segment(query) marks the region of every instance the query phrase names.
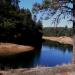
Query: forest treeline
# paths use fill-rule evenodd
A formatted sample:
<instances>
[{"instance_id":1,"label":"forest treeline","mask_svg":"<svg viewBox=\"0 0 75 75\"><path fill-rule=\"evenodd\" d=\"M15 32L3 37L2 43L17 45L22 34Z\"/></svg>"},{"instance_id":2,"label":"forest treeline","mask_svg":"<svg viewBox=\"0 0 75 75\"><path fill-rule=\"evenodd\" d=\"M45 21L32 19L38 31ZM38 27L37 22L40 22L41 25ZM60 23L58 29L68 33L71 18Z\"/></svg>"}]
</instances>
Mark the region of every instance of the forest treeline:
<instances>
[{"instance_id":1,"label":"forest treeline","mask_svg":"<svg viewBox=\"0 0 75 75\"><path fill-rule=\"evenodd\" d=\"M41 41L42 37L42 25L41 21L38 21L37 23L32 19L32 15L29 9L20 9L18 3L18 2L17 3L17 5L14 1L13 3L12 0L0 0L0 42L11 42L21 44L27 44L38 43L36 42ZM18 1L19 0L17 0L15 1Z\"/></svg>"},{"instance_id":2,"label":"forest treeline","mask_svg":"<svg viewBox=\"0 0 75 75\"><path fill-rule=\"evenodd\" d=\"M46 36L69 36L69 37L73 36L73 28L69 28L66 26L64 27L56 27L58 28L52 27L44 27L43 30L43 35Z\"/></svg>"}]
</instances>

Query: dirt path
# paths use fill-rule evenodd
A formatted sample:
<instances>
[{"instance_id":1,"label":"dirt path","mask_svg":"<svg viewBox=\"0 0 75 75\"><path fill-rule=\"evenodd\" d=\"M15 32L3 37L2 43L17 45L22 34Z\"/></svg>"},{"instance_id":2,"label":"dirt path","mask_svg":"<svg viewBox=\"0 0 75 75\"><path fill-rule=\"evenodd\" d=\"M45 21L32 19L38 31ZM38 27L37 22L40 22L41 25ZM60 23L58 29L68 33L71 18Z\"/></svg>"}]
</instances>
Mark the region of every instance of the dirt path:
<instances>
[{"instance_id":1,"label":"dirt path","mask_svg":"<svg viewBox=\"0 0 75 75\"><path fill-rule=\"evenodd\" d=\"M73 41L71 37L62 36L60 37L49 37L43 36L43 39L48 40L54 41L65 44L69 44L73 45Z\"/></svg>"},{"instance_id":2,"label":"dirt path","mask_svg":"<svg viewBox=\"0 0 75 75\"><path fill-rule=\"evenodd\" d=\"M0 56L7 55L17 54L18 53L30 51L34 49L32 46L28 46L20 45L9 43L0 43Z\"/></svg>"}]
</instances>

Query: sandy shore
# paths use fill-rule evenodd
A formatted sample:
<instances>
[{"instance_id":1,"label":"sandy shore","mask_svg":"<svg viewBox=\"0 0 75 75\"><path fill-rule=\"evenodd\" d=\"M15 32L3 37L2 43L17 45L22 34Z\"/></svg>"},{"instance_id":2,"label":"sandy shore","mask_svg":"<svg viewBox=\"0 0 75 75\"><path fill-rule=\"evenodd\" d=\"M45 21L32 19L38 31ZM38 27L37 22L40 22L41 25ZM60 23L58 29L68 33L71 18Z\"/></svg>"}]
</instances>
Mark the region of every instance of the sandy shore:
<instances>
[{"instance_id":1,"label":"sandy shore","mask_svg":"<svg viewBox=\"0 0 75 75\"><path fill-rule=\"evenodd\" d=\"M26 52L30 51L34 49L32 46L28 46L20 45L9 43L0 43L0 56L7 55L11 55L23 52Z\"/></svg>"},{"instance_id":2,"label":"sandy shore","mask_svg":"<svg viewBox=\"0 0 75 75\"><path fill-rule=\"evenodd\" d=\"M28 46L20 45L9 43L0 43L0 56L7 55L11 55L23 52L27 52L32 50L35 49L31 46ZM71 37L62 36L60 37L49 37L43 36L43 39L48 40L54 41L64 44L69 44L73 45L73 41Z\"/></svg>"},{"instance_id":3,"label":"sandy shore","mask_svg":"<svg viewBox=\"0 0 75 75\"><path fill-rule=\"evenodd\" d=\"M65 64L61 66L51 67L40 67L32 68L28 70L24 69L13 69L6 71L0 71L0 75L75 75L75 64L71 64L65 65Z\"/></svg>"},{"instance_id":4,"label":"sandy shore","mask_svg":"<svg viewBox=\"0 0 75 75\"><path fill-rule=\"evenodd\" d=\"M63 36L59 37L49 37L43 36L43 39L47 40L54 41L64 44L69 44L73 45L73 39L70 37Z\"/></svg>"}]
</instances>

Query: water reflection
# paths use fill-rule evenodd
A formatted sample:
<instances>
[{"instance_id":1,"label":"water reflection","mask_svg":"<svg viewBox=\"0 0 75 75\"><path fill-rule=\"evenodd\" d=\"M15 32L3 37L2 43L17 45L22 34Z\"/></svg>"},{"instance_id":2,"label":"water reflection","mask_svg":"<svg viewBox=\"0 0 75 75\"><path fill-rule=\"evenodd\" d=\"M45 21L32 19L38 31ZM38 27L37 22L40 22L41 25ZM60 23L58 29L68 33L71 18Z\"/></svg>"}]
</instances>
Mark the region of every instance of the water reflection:
<instances>
[{"instance_id":1,"label":"water reflection","mask_svg":"<svg viewBox=\"0 0 75 75\"><path fill-rule=\"evenodd\" d=\"M41 63L42 67L43 65L46 66L51 66L60 65L64 63L67 63L65 64L70 63L71 63L72 56L72 52L70 50L70 53L68 49L65 49L65 53L63 49L61 51L60 48L56 47L54 47L44 46L43 44L42 49L38 63L39 66Z\"/></svg>"},{"instance_id":2,"label":"water reflection","mask_svg":"<svg viewBox=\"0 0 75 75\"><path fill-rule=\"evenodd\" d=\"M48 42L48 41L44 43L43 42L42 47L40 44L39 48L36 49L30 52L25 53L21 53L17 55L12 56L8 57L10 56L6 57L0 57L0 68L3 69L7 67L8 68L22 68L20 67L27 68L34 67L38 65L45 66L54 66L58 64L60 65L61 64L66 63L70 63L72 58L72 46L66 45L68 46L58 44L58 45L54 43L54 45L52 42Z\"/></svg>"},{"instance_id":3,"label":"water reflection","mask_svg":"<svg viewBox=\"0 0 75 75\"><path fill-rule=\"evenodd\" d=\"M32 65L33 67L33 63L32 63L34 59L33 56L34 58L34 52L26 52L28 53L23 53L16 55L15 55L8 57L1 57L0 60L0 64L1 64L0 66L3 70L5 67L9 68L13 68L26 67L30 67Z\"/></svg>"},{"instance_id":4,"label":"water reflection","mask_svg":"<svg viewBox=\"0 0 75 75\"><path fill-rule=\"evenodd\" d=\"M72 52L73 49L73 46L72 45L70 45L69 44L67 45L67 44L64 45L64 44L58 43L58 42L53 42L53 41L45 41L43 44L44 46L47 46L50 47L50 48L53 47L53 48L58 48L58 50L61 50L62 51L65 52L67 48L68 49L68 51L71 51ZM60 48L60 49L59 49Z\"/></svg>"}]
</instances>

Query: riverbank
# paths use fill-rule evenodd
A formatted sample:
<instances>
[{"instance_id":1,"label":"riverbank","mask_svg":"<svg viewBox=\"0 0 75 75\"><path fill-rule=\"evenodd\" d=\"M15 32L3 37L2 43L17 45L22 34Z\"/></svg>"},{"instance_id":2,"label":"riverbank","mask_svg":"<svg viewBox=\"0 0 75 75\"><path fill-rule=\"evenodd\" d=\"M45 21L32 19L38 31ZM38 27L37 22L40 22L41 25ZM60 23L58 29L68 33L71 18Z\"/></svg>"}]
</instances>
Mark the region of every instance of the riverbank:
<instances>
[{"instance_id":1,"label":"riverbank","mask_svg":"<svg viewBox=\"0 0 75 75\"><path fill-rule=\"evenodd\" d=\"M27 46L21 45L10 43L0 43L0 56L9 55L18 54L19 53L26 52L30 51L34 49L35 48L31 46Z\"/></svg>"},{"instance_id":2,"label":"riverbank","mask_svg":"<svg viewBox=\"0 0 75 75\"><path fill-rule=\"evenodd\" d=\"M9 55L18 54L16 53L26 52L30 51L34 49L34 47L30 46L18 45L19 44L7 43L0 43L0 56ZM43 36L42 38L45 40L55 41L63 44L68 44L73 45L73 41L71 37L62 36L60 37L49 37Z\"/></svg>"},{"instance_id":3,"label":"riverbank","mask_svg":"<svg viewBox=\"0 0 75 75\"><path fill-rule=\"evenodd\" d=\"M64 44L68 44L73 45L73 39L70 37L65 36L57 37L51 37L43 36L42 38L45 40L53 41L58 42Z\"/></svg>"},{"instance_id":4,"label":"riverbank","mask_svg":"<svg viewBox=\"0 0 75 75\"><path fill-rule=\"evenodd\" d=\"M0 75L75 75L75 64L67 64L69 65L65 65L53 67L42 67L30 68L29 70L27 69L13 69L5 71L0 71Z\"/></svg>"}]
</instances>

